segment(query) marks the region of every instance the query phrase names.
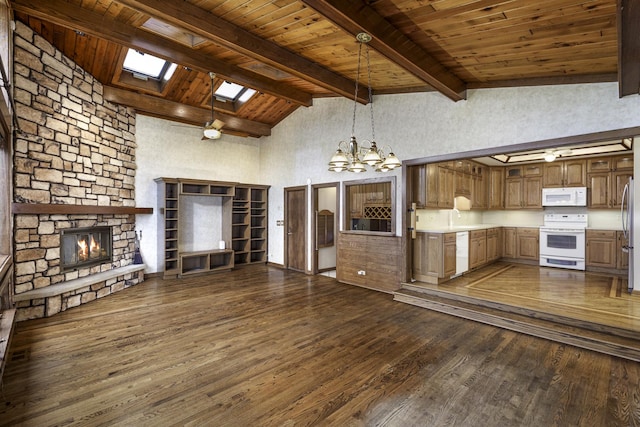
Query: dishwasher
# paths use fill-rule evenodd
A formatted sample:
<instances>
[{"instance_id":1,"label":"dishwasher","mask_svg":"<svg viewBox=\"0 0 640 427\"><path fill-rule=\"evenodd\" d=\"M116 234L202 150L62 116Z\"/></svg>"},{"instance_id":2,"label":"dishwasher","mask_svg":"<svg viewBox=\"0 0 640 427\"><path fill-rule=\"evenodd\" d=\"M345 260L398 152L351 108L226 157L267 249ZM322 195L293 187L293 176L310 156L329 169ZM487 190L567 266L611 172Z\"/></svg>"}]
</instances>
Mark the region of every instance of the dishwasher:
<instances>
[{"instance_id":1,"label":"dishwasher","mask_svg":"<svg viewBox=\"0 0 640 427\"><path fill-rule=\"evenodd\" d=\"M456 232L456 276L462 274L468 270L469 266L469 232L467 231Z\"/></svg>"}]
</instances>

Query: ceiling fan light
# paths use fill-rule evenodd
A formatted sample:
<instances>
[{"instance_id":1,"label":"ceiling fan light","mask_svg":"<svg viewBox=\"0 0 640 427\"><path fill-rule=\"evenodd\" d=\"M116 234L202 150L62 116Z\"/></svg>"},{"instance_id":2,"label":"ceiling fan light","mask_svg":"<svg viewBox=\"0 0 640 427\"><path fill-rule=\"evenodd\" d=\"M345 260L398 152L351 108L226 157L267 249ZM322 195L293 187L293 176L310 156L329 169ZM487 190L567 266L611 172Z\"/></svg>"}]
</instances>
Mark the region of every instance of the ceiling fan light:
<instances>
[{"instance_id":1,"label":"ceiling fan light","mask_svg":"<svg viewBox=\"0 0 640 427\"><path fill-rule=\"evenodd\" d=\"M204 131L203 132L204 136L209 139L218 139L222 136L220 130L210 127L205 127Z\"/></svg>"}]
</instances>

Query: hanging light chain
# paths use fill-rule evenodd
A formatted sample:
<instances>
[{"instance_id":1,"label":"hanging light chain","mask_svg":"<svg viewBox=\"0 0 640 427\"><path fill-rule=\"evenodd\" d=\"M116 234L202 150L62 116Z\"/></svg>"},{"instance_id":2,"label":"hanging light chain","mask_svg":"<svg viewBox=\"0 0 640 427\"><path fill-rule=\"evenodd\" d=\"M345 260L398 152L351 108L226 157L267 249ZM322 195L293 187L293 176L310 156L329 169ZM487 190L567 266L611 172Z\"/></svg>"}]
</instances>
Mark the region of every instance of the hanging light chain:
<instances>
[{"instance_id":1,"label":"hanging light chain","mask_svg":"<svg viewBox=\"0 0 640 427\"><path fill-rule=\"evenodd\" d=\"M356 109L357 105L357 100L359 85L359 78L361 66L361 58L362 42L360 42L358 52L358 56L357 71L355 81L354 105L353 110L352 125L352 129L351 136L355 136Z\"/></svg>"},{"instance_id":2,"label":"hanging light chain","mask_svg":"<svg viewBox=\"0 0 640 427\"><path fill-rule=\"evenodd\" d=\"M372 133L372 142L376 142L375 141L374 114L372 93L371 76L370 58L369 54L369 45L367 44L365 50L367 64L368 78L368 93L370 109L370 113L371 117L370 117Z\"/></svg>"}]
</instances>

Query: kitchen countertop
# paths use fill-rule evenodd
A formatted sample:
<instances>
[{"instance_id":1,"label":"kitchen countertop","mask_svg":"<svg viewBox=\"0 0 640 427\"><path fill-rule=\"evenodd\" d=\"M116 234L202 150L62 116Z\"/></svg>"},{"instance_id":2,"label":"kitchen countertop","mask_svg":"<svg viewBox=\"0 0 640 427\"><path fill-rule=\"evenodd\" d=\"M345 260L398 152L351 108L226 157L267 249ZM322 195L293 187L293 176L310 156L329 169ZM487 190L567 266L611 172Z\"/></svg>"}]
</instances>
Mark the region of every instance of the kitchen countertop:
<instances>
[{"instance_id":1,"label":"kitchen countertop","mask_svg":"<svg viewBox=\"0 0 640 427\"><path fill-rule=\"evenodd\" d=\"M448 227L449 226L439 227L435 227L423 229L417 229L416 232L431 233L447 233L467 231L476 230L488 229L492 228L503 227L502 225L488 224L479 224L475 225L464 225Z\"/></svg>"},{"instance_id":2,"label":"kitchen countertop","mask_svg":"<svg viewBox=\"0 0 640 427\"><path fill-rule=\"evenodd\" d=\"M466 231L487 229L501 227L510 227L533 228L539 228L543 225L526 226L520 225L506 225L484 224L479 224L475 225L464 225L448 227L450 226L438 227L438 226L422 229L417 229L416 232L427 233L452 233ZM612 227L590 226L585 229L590 230L617 231L623 231L618 227Z\"/></svg>"}]
</instances>

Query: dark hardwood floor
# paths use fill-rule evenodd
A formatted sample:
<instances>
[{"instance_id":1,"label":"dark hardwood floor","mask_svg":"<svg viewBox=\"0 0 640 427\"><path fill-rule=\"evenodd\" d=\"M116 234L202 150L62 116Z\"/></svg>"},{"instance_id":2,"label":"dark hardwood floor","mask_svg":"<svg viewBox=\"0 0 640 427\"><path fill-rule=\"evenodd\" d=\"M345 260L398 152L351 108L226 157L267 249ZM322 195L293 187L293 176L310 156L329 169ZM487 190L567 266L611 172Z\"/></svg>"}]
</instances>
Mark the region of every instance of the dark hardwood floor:
<instances>
[{"instance_id":1,"label":"dark hardwood floor","mask_svg":"<svg viewBox=\"0 0 640 427\"><path fill-rule=\"evenodd\" d=\"M180 280L151 279L134 287L49 318L18 323L4 379L0 426L49 426L60 425L113 426L271 426L326 425L351 426L549 426L554 425L621 426L640 425L640 364L393 301L391 295L339 283L328 277L307 275L260 265L227 273Z\"/></svg>"}]
</instances>

